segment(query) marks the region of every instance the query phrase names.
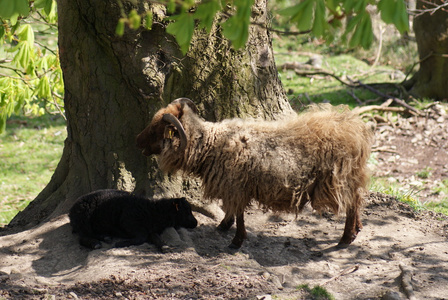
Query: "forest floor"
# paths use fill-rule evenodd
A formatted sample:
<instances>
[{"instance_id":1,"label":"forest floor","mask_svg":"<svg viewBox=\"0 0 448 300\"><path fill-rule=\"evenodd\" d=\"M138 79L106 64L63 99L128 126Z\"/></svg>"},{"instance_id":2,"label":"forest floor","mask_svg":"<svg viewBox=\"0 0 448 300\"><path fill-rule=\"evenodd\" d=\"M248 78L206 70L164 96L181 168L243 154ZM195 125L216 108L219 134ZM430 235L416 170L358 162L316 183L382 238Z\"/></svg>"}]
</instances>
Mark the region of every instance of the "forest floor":
<instances>
[{"instance_id":1,"label":"forest floor","mask_svg":"<svg viewBox=\"0 0 448 300\"><path fill-rule=\"evenodd\" d=\"M234 228L226 233L216 231L217 220L195 213L200 225L194 230L166 230L164 237L170 245L175 246L172 252L161 254L150 244L119 249L108 246L91 252L78 245L76 236L72 235L68 217L64 215L27 231L0 237L0 299L268 299L315 299L319 291L326 291L336 299L448 299L448 220L446 216L428 211L416 211L407 204L398 201L392 196L372 191L368 196L362 216L364 227L350 248L338 250L334 247L343 233L344 219L325 214L321 217L310 210L298 215L264 213L255 207L247 211L246 218L248 239L240 250L232 251L227 248L234 234ZM434 190L448 175L448 114L434 105L423 117L401 117L389 124L378 124L376 129L375 158L372 167L373 175L407 188L419 190L418 197L421 201L436 201L444 196ZM416 175L423 170L431 172L428 179Z\"/></svg>"}]
</instances>

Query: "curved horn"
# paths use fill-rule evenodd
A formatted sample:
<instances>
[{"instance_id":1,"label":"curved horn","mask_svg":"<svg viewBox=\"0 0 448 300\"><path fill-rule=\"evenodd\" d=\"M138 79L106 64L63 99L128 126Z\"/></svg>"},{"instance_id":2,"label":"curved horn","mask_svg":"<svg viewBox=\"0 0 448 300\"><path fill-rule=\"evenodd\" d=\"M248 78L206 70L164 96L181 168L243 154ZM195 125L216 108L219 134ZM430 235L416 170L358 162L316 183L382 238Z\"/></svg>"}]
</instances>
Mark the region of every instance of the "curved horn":
<instances>
[{"instance_id":1,"label":"curved horn","mask_svg":"<svg viewBox=\"0 0 448 300\"><path fill-rule=\"evenodd\" d=\"M180 103L182 107L183 108L186 103L191 109L192 109L195 114L198 114L198 110L196 106L192 100L188 98L182 97L183 98L178 98L173 101L172 100L172 104Z\"/></svg>"},{"instance_id":2,"label":"curved horn","mask_svg":"<svg viewBox=\"0 0 448 300\"><path fill-rule=\"evenodd\" d=\"M178 119L172 114L171 113L167 113L163 115L162 119L167 122L171 124L176 128L179 133L180 137L180 148L179 148L182 152L186 147L187 143L187 139L185 131L182 125Z\"/></svg>"}]
</instances>

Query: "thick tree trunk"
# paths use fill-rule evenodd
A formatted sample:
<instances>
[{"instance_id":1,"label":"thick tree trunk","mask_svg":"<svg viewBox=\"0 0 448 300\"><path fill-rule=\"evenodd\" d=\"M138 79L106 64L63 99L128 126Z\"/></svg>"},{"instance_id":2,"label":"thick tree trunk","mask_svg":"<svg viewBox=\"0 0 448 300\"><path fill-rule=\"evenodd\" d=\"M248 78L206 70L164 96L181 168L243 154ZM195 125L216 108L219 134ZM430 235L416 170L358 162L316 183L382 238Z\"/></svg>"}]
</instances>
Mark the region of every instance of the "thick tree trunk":
<instances>
[{"instance_id":1,"label":"thick tree trunk","mask_svg":"<svg viewBox=\"0 0 448 300\"><path fill-rule=\"evenodd\" d=\"M448 12L444 9L440 9L433 13L425 13L415 17L413 25L414 30L418 47L420 62L420 68L413 78L408 83L407 87L411 86L410 91L418 97L426 97L438 100L448 99L448 76L445 75L448 71L448 59L447 55L448 43ZM446 1L437 0L425 1L417 1L417 10L433 8L441 4ZM434 6L429 4L433 2Z\"/></svg>"},{"instance_id":2,"label":"thick tree trunk","mask_svg":"<svg viewBox=\"0 0 448 300\"><path fill-rule=\"evenodd\" d=\"M251 26L248 46L242 51L234 51L220 34L219 28L215 27L211 34L196 30L191 48L186 57L182 55L172 36L166 34L163 22L163 7L155 6L151 8L156 19L152 30L126 31L123 37L116 37L114 33L120 11L116 1L58 0L59 26L59 50L65 85L65 104L68 135L61 160L49 184L25 210L17 215L10 225L20 227L33 225L49 217L53 217L67 212L78 196L93 190L105 188L117 188L151 196L173 196L183 194L190 198L200 199L200 191L196 181L161 174L158 169L156 158L145 158L135 146L135 137L146 125L156 110L178 97L188 97L197 103L206 119L215 120L236 116L251 116L271 119L291 109L277 75L269 33L262 25ZM267 24L266 0L257 0L253 10L253 21L257 24ZM138 9L143 12L145 4L141 0ZM130 3L126 3L126 9L131 9Z\"/></svg>"}]
</instances>

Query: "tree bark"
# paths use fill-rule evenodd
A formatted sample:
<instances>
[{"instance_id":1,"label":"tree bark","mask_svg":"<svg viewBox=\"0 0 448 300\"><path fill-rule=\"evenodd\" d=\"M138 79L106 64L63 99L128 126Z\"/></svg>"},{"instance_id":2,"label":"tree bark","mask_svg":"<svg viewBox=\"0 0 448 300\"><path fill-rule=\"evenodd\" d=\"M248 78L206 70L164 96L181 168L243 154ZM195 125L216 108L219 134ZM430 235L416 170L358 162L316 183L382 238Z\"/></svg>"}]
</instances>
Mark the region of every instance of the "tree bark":
<instances>
[{"instance_id":1,"label":"tree bark","mask_svg":"<svg viewBox=\"0 0 448 300\"><path fill-rule=\"evenodd\" d=\"M424 13L415 17L413 25L417 43L420 61L420 68L410 81L408 82L406 87L410 89L410 92L419 97L425 97L440 100L448 99L448 76L445 75L448 70L448 12L444 9L440 9L432 13ZM428 9L433 8L443 3L445 1L437 0L425 1L417 1L417 10ZM433 2L434 6L428 4Z\"/></svg>"},{"instance_id":2,"label":"tree bark","mask_svg":"<svg viewBox=\"0 0 448 300\"><path fill-rule=\"evenodd\" d=\"M133 7L130 2L125 2L125 10L137 8L142 14L148 8L153 11L154 23L152 30L126 30L123 37L117 37L114 32L121 12L115 0L100 1L78 0L58 0L59 28L59 51L65 86L65 104L68 134L61 160L49 184L28 207L14 218L9 226L18 228L29 227L47 219L67 212L79 196L94 190L106 188L115 188L155 197L168 197L182 195L199 200L201 196L199 185L195 180L186 180L179 177L160 174L155 157L146 159L135 146L135 137L146 125L157 110L178 97L189 97L197 104L205 119L214 120L237 116L242 117L250 116L272 119L291 110L276 70L270 36L266 26L251 25L248 45L242 50L236 52L222 36L218 26L214 26L210 34L196 29L190 50L183 56L173 37L165 32L164 7L156 4L149 7L146 1L138 1L138 7ZM268 22L265 0L257 0L253 8L253 24L264 24Z\"/></svg>"}]
</instances>

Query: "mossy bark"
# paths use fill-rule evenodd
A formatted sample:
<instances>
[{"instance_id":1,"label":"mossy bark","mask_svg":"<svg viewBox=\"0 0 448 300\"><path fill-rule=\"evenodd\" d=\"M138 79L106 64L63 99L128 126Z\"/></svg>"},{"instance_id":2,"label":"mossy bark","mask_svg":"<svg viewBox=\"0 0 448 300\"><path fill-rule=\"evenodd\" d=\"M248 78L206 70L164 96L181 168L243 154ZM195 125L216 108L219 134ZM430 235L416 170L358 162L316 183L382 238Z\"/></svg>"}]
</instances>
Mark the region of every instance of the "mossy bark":
<instances>
[{"instance_id":1,"label":"mossy bark","mask_svg":"<svg viewBox=\"0 0 448 300\"><path fill-rule=\"evenodd\" d=\"M172 196L185 195L191 199L200 199L199 182L161 174L155 157L145 158L135 146L135 137L146 125L157 110L178 97L188 97L198 104L204 119L215 120L236 116L251 116L272 119L281 114L291 110L277 75L269 33L265 26L251 25L248 46L236 52L221 35L219 27L215 26L210 34L202 30L195 30L191 50L184 56L180 51L173 37L167 34L162 20L164 12L163 6L150 6L158 22L154 22L152 30L126 30L123 37L117 37L114 32L121 13L116 1L58 0L59 28L59 51L65 86L65 104L68 134L61 160L49 184L25 210L17 215L11 223L11 227L28 227L44 220L67 212L79 196L90 191L105 188L117 188L151 196ZM267 24L266 0L258 0L253 8L253 21L257 24ZM125 10L136 8L142 12L149 7L143 1L139 1L137 8L126 2Z\"/></svg>"}]
</instances>

